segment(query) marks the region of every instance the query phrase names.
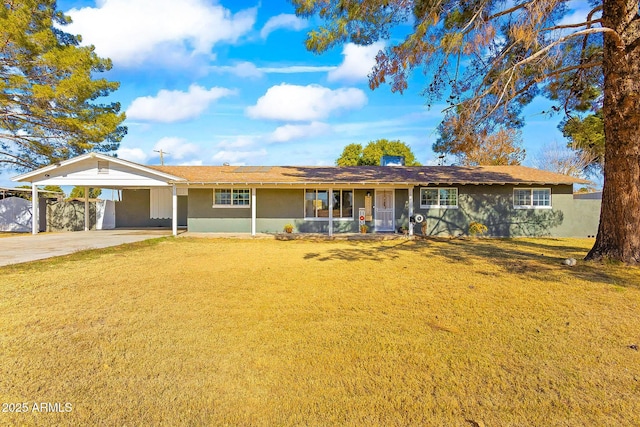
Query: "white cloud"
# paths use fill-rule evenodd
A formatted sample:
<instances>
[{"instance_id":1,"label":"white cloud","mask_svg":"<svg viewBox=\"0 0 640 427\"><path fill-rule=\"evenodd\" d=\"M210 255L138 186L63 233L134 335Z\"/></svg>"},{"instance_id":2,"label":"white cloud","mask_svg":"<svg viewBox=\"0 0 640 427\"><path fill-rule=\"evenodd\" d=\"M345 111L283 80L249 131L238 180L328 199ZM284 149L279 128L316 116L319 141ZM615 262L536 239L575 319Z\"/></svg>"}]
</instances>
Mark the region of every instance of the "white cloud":
<instances>
[{"instance_id":1,"label":"white cloud","mask_svg":"<svg viewBox=\"0 0 640 427\"><path fill-rule=\"evenodd\" d=\"M307 73L326 72L331 71L336 69L338 67L332 66L288 66L284 67L262 67L258 69L265 73L293 74L296 73Z\"/></svg>"},{"instance_id":2,"label":"white cloud","mask_svg":"<svg viewBox=\"0 0 640 427\"><path fill-rule=\"evenodd\" d=\"M209 89L196 85L190 85L188 92L163 90L159 91L156 97L152 97L148 96L135 99L126 111L127 118L137 120L154 121L168 123L192 119L198 116L206 110L210 104L220 98L234 94L235 92L229 89L217 87Z\"/></svg>"},{"instance_id":3,"label":"white cloud","mask_svg":"<svg viewBox=\"0 0 640 427\"><path fill-rule=\"evenodd\" d=\"M217 146L221 148L231 149L244 148L252 146L256 143L256 137L252 136L241 135L235 137L235 139L230 140L226 139L221 141Z\"/></svg>"},{"instance_id":4,"label":"white cloud","mask_svg":"<svg viewBox=\"0 0 640 427\"><path fill-rule=\"evenodd\" d=\"M263 39L266 39L270 33L278 29L284 28L285 29L289 29L297 31L306 28L307 24L306 20L300 18L293 14L280 14L269 19L261 30L260 34Z\"/></svg>"},{"instance_id":5,"label":"white cloud","mask_svg":"<svg viewBox=\"0 0 640 427\"><path fill-rule=\"evenodd\" d=\"M180 163L177 165L182 166L201 166L203 165L203 161L201 160L195 159L197 160L192 160L185 162Z\"/></svg>"},{"instance_id":6,"label":"white cloud","mask_svg":"<svg viewBox=\"0 0 640 427\"><path fill-rule=\"evenodd\" d=\"M379 51L385 48L384 42L377 42L367 46L362 46L351 43L346 44L343 48L344 61L336 69L329 72L328 77L328 81L342 81L353 82L366 80L368 75L371 71L376 63L375 58Z\"/></svg>"},{"instance_id":7,"label":"white cloud","mask_svg":"<svg viewBox=\"0 0 640 427\"><path fill-rule=\"evenodd\" d=\"M187 142L185 139L173 137L164 137L157 141L153 148L154 152L162 150L164 155L168 156L169 159L181 160L188 157L198 155L201 150L201 148L195 144ZM154 157L157 157L161 154L157 153Z\"/></svg>"},{"instance_id":8,"label":"white cloud","mask_svg":"<svg viewBox=\"0 0 640 427\"><path fill-rule=\"evenodd\" d=\"M134 162L143 164L147 160L148 156L142 149L138 148L130 148L122 147L117 150L117 157L126 160Z\"/></svg>"},{"instance_id":9,"label":"white cloud","mask_svg":"<svg viewBox=\"0 0 640 427\"><path fill-rule=\"evenodd\" d=\"M273 142L287 142L296 139L301 139L326 134L331 132L331 126L325 123L319 122L311 122L313 123L302 125L295 125L289 124L276 128L274 132L267 138L268 141Z\"/></svg>"},{"instance_id":10,"label":"white cloud","mask_svg":"<svg viewBox=\"0 0 640 427\"><path fill-rule=\"evenodd\" d=\"M239 62L232 66L213 66L209 68L214 72L229 73L235 75L239 77L246 77L255 78L262 77L265 73L254 64L250 62Z\"/></svg>"},{"instance_id":11,"label":"white cloud","mask_svg":"<svg viewBox=\"0 0 640 427\"><path fill-rule=\"evenodd\" d=\"M567 5L569 12L557 23L560 25L568 25L577 24L585 22L589 12L593 9L588 3L581 0L571 0ZM596 19L600 17L601 13L596 13L593 19Z\"/></svg>"},{"instance_id":12,"label":"white cloud","mask_svg":"<svg viewBox=\"0 0 640 427\"><path fill-rule=\"evenodd\" d=\"M267 152L265 149L253 151L220 151L211 158L216 162L223 163L228 163L236 165L243 165L249 163L255 162L259 159L267 155Z\"/></svg>"},{"instance_id":13,"label":"white cloud","mask_svg":"<svg viewBox=\"0 0 640 427\"><path fill-rule=\"evenodd\" d=\"M209 54L213 46L219 42L235 42L242 36L251 30L255 22L257 8L246 9L234 14L220 5L204 0L104 0L97 2L97 7L86 7L67 11L68 15L73 19L73 23L64 28L66 32L83 35L83 43L93 44L100 56L109 57L116 63L127 66L137 65L156 55L175 57L191 54Z\"/></svg>"},{"instance_id":14,"label":"white cloud","mask_svg":"<svg viewBox=\"0 0 640 427\"><path fill-rule=\"evenodd\" d=\"M234 65L228 66L211 66L210 70L215 72L224 73L229 73L241 77L257 78L269 73L274 74L286 74L309 73L329 72L338 68L334 66L294 66L272 67L258 67L254 64L250 62L239 62Z\"/></svg>"},{"instance_id":15,"label":"white cloud","mask_svg":"<svg viewBox=\"0 0 640 427\"><path fill-rule=\"evenodd\" d=\"M325 119L335 111L362 108L367 102L367 97L362 90L354 88L345 88L334 90L317 85L300 86L283 83L277 86L272 86L257 102L255 106L251 106L246 109L246 114L251 118L290 121L309 121Z\"/></svg>"}]
</instances>

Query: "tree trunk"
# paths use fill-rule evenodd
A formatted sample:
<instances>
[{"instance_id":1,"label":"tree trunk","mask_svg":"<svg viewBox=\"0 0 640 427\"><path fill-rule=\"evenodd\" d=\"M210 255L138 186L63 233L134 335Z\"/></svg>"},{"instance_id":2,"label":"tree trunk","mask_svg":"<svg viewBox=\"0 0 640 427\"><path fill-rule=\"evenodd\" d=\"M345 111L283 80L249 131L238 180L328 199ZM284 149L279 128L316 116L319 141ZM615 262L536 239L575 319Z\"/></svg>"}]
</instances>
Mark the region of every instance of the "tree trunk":
<instances>
[{"instance_id":1,"label":"tree trunk","mask_svg":"<svg viewBox=\"0 0 640 427\"><path fill-rule=\"evenodd\" d=\"M638 16L638 0L603 0L602 26L616 30L620 39L609 33L604 34L604 101L603 110L605 137L605 150L604 181L600 222L596 242L585 259L611 259L633 264L640 264L640 16Z\"/></svg>"}]
</instances>

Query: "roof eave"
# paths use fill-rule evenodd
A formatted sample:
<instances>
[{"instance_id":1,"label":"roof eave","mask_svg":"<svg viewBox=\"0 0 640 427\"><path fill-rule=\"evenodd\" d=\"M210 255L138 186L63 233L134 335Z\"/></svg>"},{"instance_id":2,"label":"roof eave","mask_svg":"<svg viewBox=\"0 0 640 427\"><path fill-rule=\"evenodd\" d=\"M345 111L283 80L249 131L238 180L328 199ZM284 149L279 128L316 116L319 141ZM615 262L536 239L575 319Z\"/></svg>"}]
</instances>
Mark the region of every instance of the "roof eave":
<instances>
[{"instance_id":1,"label":"roof eave","mask_svg":"<svg viewBox=\"0 0 640 427\"><path fill-rule=\"evenodd\" d=\"M66 160L31 171L11 178L12 182L25 182L34 177L85 160L89 158L94 158L111 162L136 169L166 179L168 183L177 182L186 182L185 178L172 175L141 165L137 163L98 153L91 152Z\"/></svg>"}]
</instances>

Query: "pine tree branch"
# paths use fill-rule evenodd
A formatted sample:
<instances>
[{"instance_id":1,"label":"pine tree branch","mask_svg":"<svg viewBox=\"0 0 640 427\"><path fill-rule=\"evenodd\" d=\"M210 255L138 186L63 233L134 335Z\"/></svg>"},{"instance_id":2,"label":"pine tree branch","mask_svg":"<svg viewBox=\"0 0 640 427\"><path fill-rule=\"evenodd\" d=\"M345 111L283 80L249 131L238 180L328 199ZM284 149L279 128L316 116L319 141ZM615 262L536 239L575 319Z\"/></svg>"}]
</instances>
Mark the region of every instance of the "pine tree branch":
<instances>
[{"instance_id":1,"label":"pine tree branch","mask_svg":"<svg viewBox=\"0 0 640 427\"><path fill-rule=\"evenodd\" d=\"M591 24L601 23L603 19L596 19L594 20L588 20L580 23L570 24L559 25L550 27L546 27L539 30L541 31L553 31L557 30L574 28L585 27L590 28Z\"/></svg>"},{"instance_id":2,"label":"pine tree branch","mask_svg":"<svg viewBox=\"0 0 640 427\"><path fill-rule=\"evenodd\" d=\"M465 26L461 29L461 33L466 34L468 29L470 29L471 26L476 20L484 9L488 2L489 1L485 1L481 3L477 11L474 15Z\"/></svg>"},{"instance_id":3,"label":"pine tree branch","mask_svg":"<svg viewBox=\"0 0 640 427\"><path fill-rule=\"evenodd\" d=\"M518 10L526 7L534 2L535 1L532 0L516 5L506 10L497 13L487 18L487 21L490 21L496 18L510 14Z\"/></svg>"},{"instance_id":4,"label":"pine tree branch","mask_svg":"<svg viewBox=\"0 0 640 427\"><path fill-rule=\"evenodd\" d=\"M513 72L520 67L529 63L541 57L557 46L560 45L573 38L583 36L588 34L603 33L611 34L615 35L616 41L619 48L624 49L624 44L617 33L610 28L602 27L582 30L566 36L562 37L531 55L517 62L502 72L501 72L499 77L504 77L512 75ZM502 78L497 78L484 92L476 95L477 98L483 98L492 93Z\"/></svg>"}]
</instances>

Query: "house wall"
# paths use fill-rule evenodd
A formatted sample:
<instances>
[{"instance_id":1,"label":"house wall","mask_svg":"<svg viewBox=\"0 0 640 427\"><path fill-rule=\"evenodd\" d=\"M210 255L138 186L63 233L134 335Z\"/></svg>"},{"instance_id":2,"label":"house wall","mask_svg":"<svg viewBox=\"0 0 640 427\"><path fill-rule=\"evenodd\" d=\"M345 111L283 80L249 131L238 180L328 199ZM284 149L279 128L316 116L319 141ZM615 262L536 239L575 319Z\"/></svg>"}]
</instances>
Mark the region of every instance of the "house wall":
<instances>
[{"instance_id":1,"label":"house wall","mask_svg":"<svg viewBox=\"0 0 640 427\"><path fill-rule=\"evenodd\" d=\"M572 203L565 210L566 217L571 220L564 221L561 225L554 233L559 237L588 237L595 238L598 230L601 206L601 199L578 199L574 198Z\"/></svg>"},{"instance_id":2,"label":"house wall","mask_svg":"<svg viewBox=\"0 0 640 427\"><path fill-rule=\"evenodd\" d=\"M498 237L539 236L572 237L584 237L596 235L600 205L598 200L574 200L571 185L547 186L520 186L520 188L552 188L552 209L514 209L513 204L513 185L464 185L458 187L459 203L458 209L420 209L420 187L414 187L414 214L421 213L426 217L427 235L438 236L451 236L467 234L469 222L476 221L483 223L488 227L487 235ZM260 233L273 233L282 232L285 224L294 224L294 232L309 233L328 233L328 219L304 219L304 189L273 189L258 188L256 192L257 199L256 214L256 231ZM199 232L230 232L249 233L251 229L251 208L213 208L213 189L204 189L190 189L188 203L188 230ZM374 194L373 189L354 189L354 214L352 220L334 219L334 233L358 232L358 209L365 206L365 196L368 191ZM395 230L409 225L409 195L407 189L399 188L394 190L395 204ZM414 233L421 234L420 224L415 224ZM373 221L367 223L373 232Z\"/></svg>"},{"instance_id":3,"label":"house wall","mask_svg":"<svg viewBox=\"0 0 640 427\"><path fill-rule=\"evenodd\" d=\"M597 232L600 205L598 200L574 200L571 185L558 185L554 186L528 185L519 186L507 185L470 185L466 186L458 186L459 204L458 209L420 209L420 187L415 187L414 192L415 213L421 213L426 218L427 228L426 234L448 236L467 234L469 223L476 221L486 225L488 229L487 235L498 237L542 236L565 237L583 237L594 236ZM551 209L517 209L513 207L513 188L552 188ZM418 223L415 228L416 235L421 233L421 228Z\"/></svg>"},{"instance_id":4,"label":"house wall","mask_svg":"<svg viewBox=\"0 0 640 427\"><path fill-rule=\"evenodd\" d=\"M41 232L46 231L47 223L47 215L46 208L48 200L49 199L41 198L38 201L38 213L39 219L38 217L39 232Z\"/></svg>"},{"instance_id":5,"label":"house wall","mask_svg":"<svg viewBox=\"0 0 640 427\"><path fill-rule=\"evenodd\" d=\"M134 228L139 227L143 228L150 227L172 227L172 219L150 219L150 189L127 189L122 191L122 200L115 202L116 220L116 227ZM178 196L178 226L187 226L187 196Z\"/></svg>"},{"instance_id":6,"label":"house wall","mask_svg":"<svg viewBox=\"0 0 640 427\"><path fill-rule=\"evenodd\" d=\"M394 197L395 197L395 231L398 232L401 227L409 227L409 189L396 189ZM414 197L414 207L416 202L415 195ZM415 209L414 212L415 215Z\"/></svg>"},{"instance_id":7,"label":"house wall","mask_svg":"<svg viewBox=\"0 0 640 427\"><path fill-rule=\"evenodd\" d=\"M189 231L196 232L218 232L247 233L251 233L251 211L250 207L213 207L213 189L209 188L201 189L194 189L190 188L188 194L188 214L187 227Z\"/></svg>"},{"instance_id":8,"label":"house wall","mask_svg":"<svg viewBox=\"0 0 640 427\"><path fill-rule=\"evenodd\" d=\"M286 224L293 224L295 232L314 233L328 233L328 219L304 219L304 189L280 189L258 188L256 192L256 232L261 233L275 233L282 232ZM188 230L194 232L236 232L247 233L251 232L251 208L213 207L213 189L189 189L188 216ZM364 207L364 201L366 190L354 190L354 214L352 219L334 219L334 232L358 232L357 212L359 207Z\"/></svg>"}]
</instances>

